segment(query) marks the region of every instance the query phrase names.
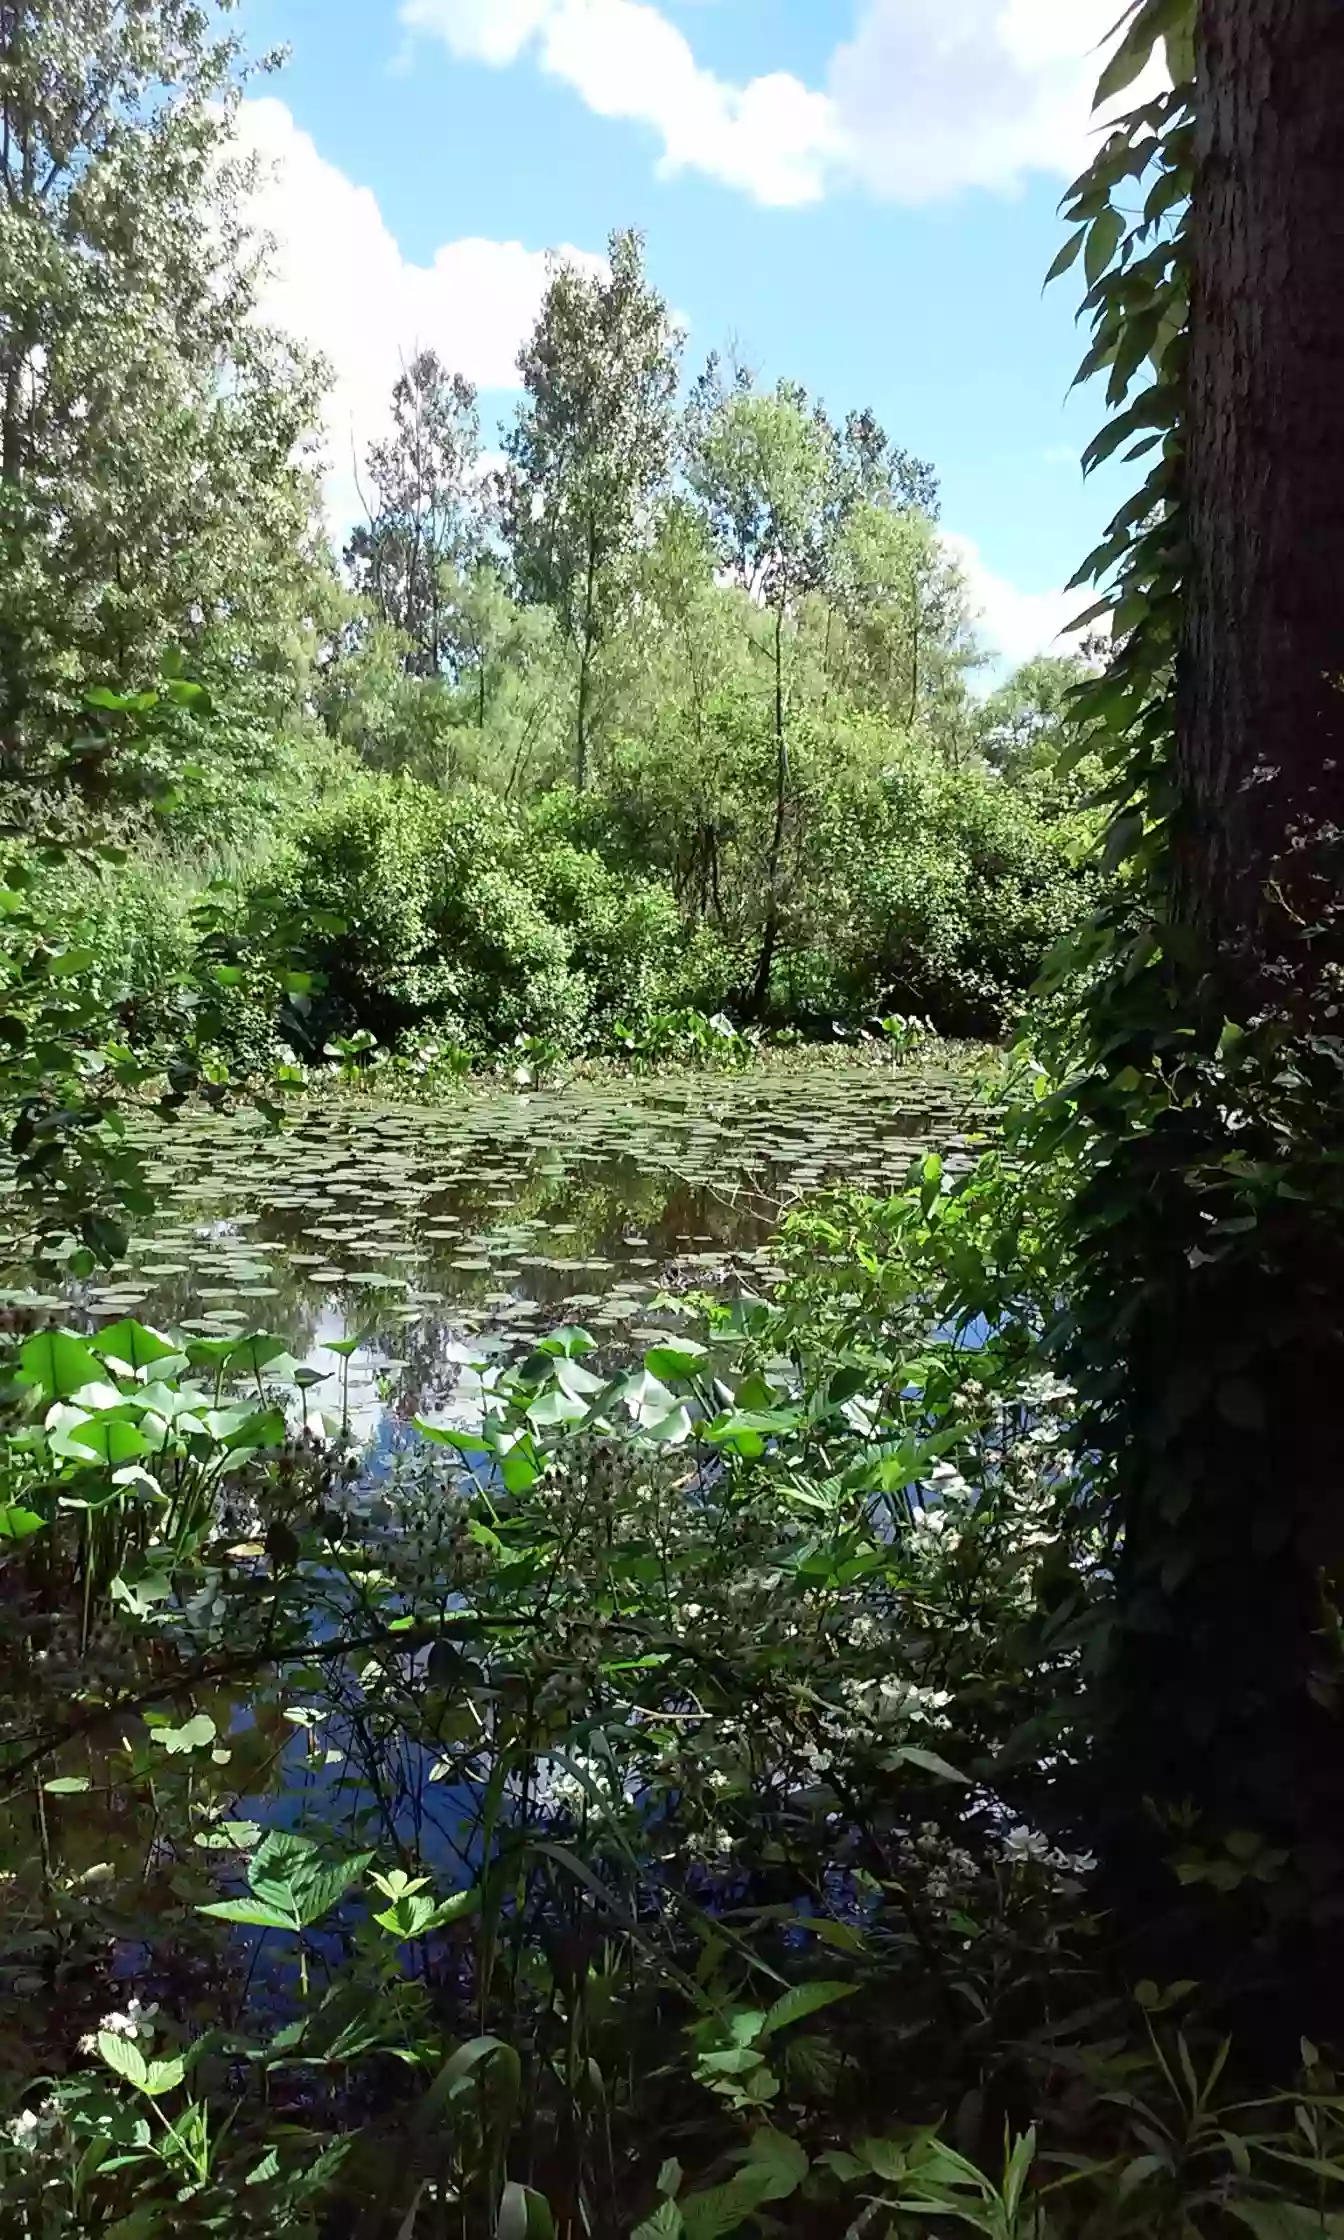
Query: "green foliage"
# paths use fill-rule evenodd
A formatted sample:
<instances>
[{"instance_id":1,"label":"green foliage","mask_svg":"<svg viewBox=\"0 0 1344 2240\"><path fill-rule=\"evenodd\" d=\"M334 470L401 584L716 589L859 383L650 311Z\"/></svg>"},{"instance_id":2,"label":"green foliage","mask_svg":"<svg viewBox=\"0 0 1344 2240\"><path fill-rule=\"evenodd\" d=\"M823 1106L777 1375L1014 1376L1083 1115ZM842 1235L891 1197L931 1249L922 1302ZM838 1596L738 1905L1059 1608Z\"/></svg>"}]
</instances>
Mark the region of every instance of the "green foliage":
<instances>
[{"instance_id":1,"label":"green foliage","mask_svg":"<svg viewBox=\"0 0 1344 2240\"><path fill-rule=\"evenodd\" d=\"M595 275L559 259L555 264L534 334L518 356L525 396L505 441L506 463L497 485L505 536L523 595L555 612L577 665L575 778L581 790L587 779L589 704L594 659L629 605L632 570L643 517L663 490L671 469L680 340L663 300L644 277L642 239L633 229L612 233L606 274Z\"/></svg>"},{"instance_id":2,"label":"green foliage","mask_svg":"<svg viewBox=\"0 0 1344 2240\"><path fill-rule=\"evenodd\" d=\"M244 170L230 154L231 123L243 81L237 41L214 37L207 15L184 0L156 0L129 16L111 0L82 0L74 14L29 4L10 11L2 88L4 197L0 202L0 649L0 727L9 769L37 775L92 688L139 689L153 680L165 648L178 648L209 683L230 679L235 698L272 721L293 705L328 567L311 529L313 486L303 453L315 419L320 384L301 351L257 322L257 257L243 225Z\"/></svg>"}]
</instances>

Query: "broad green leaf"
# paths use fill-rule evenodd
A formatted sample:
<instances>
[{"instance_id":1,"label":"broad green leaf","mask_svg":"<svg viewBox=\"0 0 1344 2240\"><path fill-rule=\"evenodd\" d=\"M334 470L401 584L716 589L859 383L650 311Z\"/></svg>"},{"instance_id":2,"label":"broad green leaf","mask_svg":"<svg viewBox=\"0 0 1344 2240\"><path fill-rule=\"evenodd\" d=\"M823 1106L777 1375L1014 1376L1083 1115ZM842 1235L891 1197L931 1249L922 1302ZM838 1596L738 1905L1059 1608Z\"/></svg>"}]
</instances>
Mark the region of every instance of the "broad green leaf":
<instances>
[{"instance_id":1,"label":"broad green leaf","mask_svg":"<svg viewBox=\"0 0 1344 2240\"><path fill-rule=\"evenodd\" d=\"M180 1349L162 1335L132 1318L127 1318L97 1332L93 1342L98 1352L106 1358L121 1362L137 1371L177 1354Z\"/></svg>"},{"instance_id":2,"label":"broad green leaf","mask_svg":"<svg viewBox=\"0 0 1344 2240\"><path fill-rule=\"evenodd\" d=\"M654 2213L635 2228L630 2240L679 2240L685 2229L681 2210L675 2200L665 2199Z\"/></svg>"},{"instance_id":3,"label":"broad green leaf","mask_svg":"<svg viewBox=\"0 0 1344 2240\"><path fill-rule=\"evenodd\" d=\"M284 1340L271 1334L258 1333L232 1343L227 1356L230 1369L254 1376L282 1361L291 1367L295 1365Z\"/></svg>"},{"instance_id":4,"label":"broad green leaf","mask_svg":"<svg viewBox=\"0 0 1344 2240\"><path fill-rule=\"evenodd\" d=\"M298 1925L290 1915L255 1900L232 1900L213 1903L196 1908L199 1913L233 1923L287 1931L293 1931Z\"/></svg>"},{"instance_id":5,"label":"broad green leaf","mask_svg":"<svg viewBox=\"0 0 1344 2240\"><path fill-rule=\"evenodd\" d=\"M549 2203L543 2195L514 2181L508 2181L504 2187L495 2232L496 2240L554 2240L554 2219Z\"/></svg>"},{"instance_id":6,"label":"broad green leaf","mask_svg":"<svg viewBox=\"0 0 1344 2240\"><path fill-rule=\"evenodd\" d=\"M680 2205L686 2240L721 2240L721 2236L737 2233L768 2196L769 2176L764 2170L758 2173L747 2168L726 2184L684 2198Z\"/></svg>"},{"instance_id":7,"label":"broad green leaf","mask_svg":"<svg viewBox=\"0 0 1344 2240\"><path fill-rule=\"evenodd\" d=\"M662 1380L690 1380L699 1374L708 1356L708 1347L689 1339L682 1339L673 1344L660 1345L649 1348L644 1354L644 1366L652 1377Z\"/></svg>"},{"instance_id":8,"label":"broad green leaf","mask_svg":"<svg viewBox=\"0 0 1344 2240\"><path fill-rule=\"evenodd\" d=\"M479 1455L485 1451L485 1434L481 1431L468 1432L452 1426L436 1426L417 1414L413 1419L414 1428L429 1442L451 1448L464 1454Z\"/></svg>"},{"instance_id":9,"label":"broad green leaf","mask_svg":"<svg viewBox=\"0 0 1344 2240\"><path fill-rule=\"evenodd\" d=\"M526 1409L527 1418L539 1429L553 1428L585 1421L590 1411L588 1402L557 1388L543 1394Z\"/></svg>"},{"instance_id":10,"label":"broad green leaf","mask_svg":"<svg viewBox=\"0 0 1344 2240\"><path fill-rule=\"evenodd\" d=\"M761 2196L765 2200L784 2200L795 2194L809 2173L810 2157L796 2140L766 2124L753 2134L748 2149L747 2170L753 2175L761 2170L768 2181L768 2190Z\"/></svg>"},{"instance_id":11,"label":"broad green leaf","mask_svg":"<svg viewBox=\"0 0 1344 2240\"><path fill-rule=\"evenodd\" d=\"M135 1425L126 1421L100 1416L92 1418L52 1439L53 1450L78 1458L88 1457L114 1470L151 1452L150 1442Z\"/></svg>"},{"instance_id":12,"label":"broad green leaf","mask_svg":"<svg viewBox=\"0 0 1344 2240\"><path fill-rule=\"evenodd\" d=\"M579 1326L567 1325L559 1328L538 1342L537 1351L543 1354L573 1359L597 1351L596 1342L588 1331Z\"/></svg>"},{"instance_id":13,"label":"broad green leaf","mask_svg":"<svg viewBox=\"0 0 1344 2240\"><path fill-rule=\"evenodd\" d=\"M46 1521L43 1517L21 1505L7 1504L0 1506L0 1541L18 1542L26 1539L45 1529Z\"/></svg>"},{"instance_id":14,"label":"broad green leaf","mask_svg":"<svg viewBox=\"0 0 1344 2240\"><path fill-rule=\"evenodd\" d=\"M156 2097L181 2085L185 2075L185 2063L179 2056L166 2059L150 2060L143 2088L148 2095Z\"/></svg>"},{"instance_id":15,"label":"broad green leaf","mask_svg":"<svg viewBox=\"0 0 1344 2240\"><path fill-rule=\"evenodd\" d=\"M20 1367L23 1380L54 1399L70 1398L84 1386L104 1381L104 1367L85 1343L70 1333L62 1331L43 1331L29 1338L21 1349Z\"/></svg>"},{"instance_id":16,"label":"broad green leaf","mask_svg":"<svg viewBox=\"0 0 1344 2240\"><path fill-rule=\"evenodd\" d=\"M685 1404L680 1404L644 1427L645 1437L654 1443L669 1446L683 1445L695 1438L697 1428L696 1421Z\"/></svg>"},{"instance_id":17,"label":"broad green leaf","mask_svg":"<svg viewBox=\"0 0 1344 2240\"><path fill-rule=\"evenodd\" d=\"M111 2030L102 2030L97 2033L98 2050L106 2065L125 2080L138 2088L144 2088L148 2074L147 2064L135 2041Z\"/></svg>"},{"instance_id":18,"label":"broad green leaf","mask_svg":"<svg viewBox=\"0 0 1344 2240\"><path fill-rule=\"evenodd\" d=\"M208 1714L200 1713L178 1728L155 1727L151 1731L151 1741L165 1749L170 1755L181 1755L213 1745L218 1737L214 1719Z\"/></svg>"},{"instance_id":19,"label":"broad green leaf","mask_svg":"<svg viewBox=\"0 0 1344 2240\"><path fill-rule=\"evenodd\" d=\"M1226 2203L1226 2212L1250 2230L1257 2240L1337 2240L1344 2231L1344 2213L1327 2214L1284 2200L1250 2201L1231 2200Z\"/></svg>"}]
</instances>

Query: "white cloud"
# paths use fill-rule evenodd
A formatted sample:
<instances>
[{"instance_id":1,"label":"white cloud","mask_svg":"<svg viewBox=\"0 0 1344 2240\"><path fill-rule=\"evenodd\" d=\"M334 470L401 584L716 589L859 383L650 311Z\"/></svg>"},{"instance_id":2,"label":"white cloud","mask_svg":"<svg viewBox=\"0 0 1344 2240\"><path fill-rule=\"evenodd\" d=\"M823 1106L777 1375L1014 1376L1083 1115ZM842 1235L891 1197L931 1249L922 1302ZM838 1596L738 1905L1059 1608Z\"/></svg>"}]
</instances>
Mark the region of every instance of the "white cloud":
<instances>
[{"instance_id":1,"label":"white cloud","mask_svg":"<svg viewBox=\"0 0 1344 2240\"><path fill-rule=\"evenodd\" d=\"M994 661L983 677L986 689L998 682L1002 674L1041 653L1064 654L1077 649L1078 637L1073 628L1074 618L1086 609L1087 600L1080 593L1059 591L1025 592L990 569L984 561L977 542L968 536L945 530L942 543L959 565L966 579L981 642Z\"/></svg>"},{"instance_id":2,"label":"white cloud","mask_svg":"<svg viewBox=\"0 0 1344 2240\"><path fill-rule=\"evenodd\" d=\"M238 123L242 150L261 157L264 175L250 215L276 241L271 273L263 292L261 314L328 357L336 380L327 415L329 513L339 531L359 513L353 466L387 424L390 391L405 359L418 347L433 347L445 364L485 389L516 386L515 358L536 317L546 282L546 253L517 243L465 237L442 245L427 267L408 262L384 220L374 195L325 159L280 99L269 97L243 102ZM591 264L601 262L568 248L562 253Z\"/></svg>"},{"instance_id":3,"label":"white cloud","mask_svg":"<svg viewBox=\"0 0 1344 2240\"><path fill-rule=\"evenodd\" d=\"M700 171L774 206L814 202L837 185L856 184L895 200L918 204L973 187L1009 192L1034 171L1069 177L1086 161L1098 51L1114 24L1119 0L858 0L853 31L832 55L824 88L811 88L795 75L777 71L734 85L698 63L686 35L648 0L402 0L400 18L408 29L438 36L458 58L503 68L531 55L543 71L569 85L595 114L643 122L660 140L662 172Z\"/></svg>"},{"instance_id":4,"label":"white cloud","mask_svg":"<svg viewBox=\"0 0 1344 2240\"><path fill-rule=\"evenodd\" d=\"M456 57L503 67L532 52L543 71L569 85L596 114L644 123L659 137L663 172L698 170L746 191L765 204L790 205L816 201L824 191L829 170L844 155L831 98L782 71L734 86L699 64L685 35L647 0L403 0L400 19L408 28L440 36Z\"/></svg>"},{"instance_id":5,"label":"white cloud","mask_svg":"<svg viewBox=\"0 0 1344 2240\"><path fill-rule=\"evenodd\" d=\"M1086 161L1093 88L1101 66L1096 51L1116 19L1116 0L862 0L853 36L831 59L829 81L854 175L874 192L906 203L922 203L970 187L1012 190L1033 170L1069 177Z\"/></svg>"}]
</instances>

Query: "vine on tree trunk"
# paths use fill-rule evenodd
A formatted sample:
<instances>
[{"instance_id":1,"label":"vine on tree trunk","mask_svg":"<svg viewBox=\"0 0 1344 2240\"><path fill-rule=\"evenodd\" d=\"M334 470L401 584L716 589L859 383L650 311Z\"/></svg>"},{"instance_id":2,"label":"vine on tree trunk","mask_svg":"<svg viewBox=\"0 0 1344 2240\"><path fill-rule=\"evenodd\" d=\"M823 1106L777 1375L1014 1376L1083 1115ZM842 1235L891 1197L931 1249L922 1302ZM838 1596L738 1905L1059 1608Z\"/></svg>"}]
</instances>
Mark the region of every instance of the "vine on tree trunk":
<instances>
[{"instance_id":1,"label":"vine on tree trunk","mask_svg":"<svg viewBox=\"0 0 1344 2240\"><path fill-rule=\"evenodd\" d=\"M1046 985L1075 992L1051 1053L1060 1085L1027 1123L1035 1156L1068 1158L1076 1175L1066 1237L1077 1281L1053 1342L1080 1386L1082 1437L1114 1544L1115 1617L1095 1674L1104 1733L1094 1769L1113 1828L1112 1854L1148 1922L1168 1916L1162 1897L1187 1894L1173 1934L1190 1962L1192 1923L1209 1928L1209 1959L1296 1940L1310 1977L1318 1962L1314 1933L1344 1910L1344 1780L1337 1710L1342 1691L1336 1581L1344 1578L1337 1409L1344 1191L1333 1116L1344 1077L1344 1044L1324 1003L1272 1001L1211 942L1188 888L1188 835L1199 804L1181 751L1198 651L1192 629L1192 530L1188 491L1193 216L1199 212L1204 30L1197 0L1136 0L1098 93L1098 105L1124 92L1164 50L1169 84L1117 123L1064 203L1073 232L1050 277L1083 260L1092 339L1078 378L1106 374L1109 420L1084 454L1089 471L1118 451L1147 470L1075 580L1100 594L1083 621L1109 620L1113 646L1105 671L1076 694L1079 737L1105 762L1106 864L1118 874L1113 903L1049 965Z\"/></svg>"}]
</instances>

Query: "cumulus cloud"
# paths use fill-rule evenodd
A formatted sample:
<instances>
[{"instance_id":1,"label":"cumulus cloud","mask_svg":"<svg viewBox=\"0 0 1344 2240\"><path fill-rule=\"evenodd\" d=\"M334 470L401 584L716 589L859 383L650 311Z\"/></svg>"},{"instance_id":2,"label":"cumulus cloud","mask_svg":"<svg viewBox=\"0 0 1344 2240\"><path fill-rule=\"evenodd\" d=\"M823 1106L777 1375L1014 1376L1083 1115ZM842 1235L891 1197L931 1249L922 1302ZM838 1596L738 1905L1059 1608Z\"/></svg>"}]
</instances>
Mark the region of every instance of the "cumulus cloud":
<instances>
[{"instance_id":1,"label":"cumulus cloud","mask_svg":"<svg viewBox=\"0 0 1344 2240\"><path fill-rule=\"evenodd\" d=\"M949 531L943 533L944 546L959 565L966 580L981 643L993 659L983 678L986 689L1004 672L1041 653L1063 654L1076 650L1080 637L1072 625L1088 603L1078 592L1025 592L987 567L977 543L968 536Z\"/></svg>"},{"instance_id":2,"label":"cumulus cloud","mask_svg":"<svg viewBox=\"0 0 1344 2240\"><path fill-rule=\"evenodd\" d=\"M433 348L446 365L485 389L516 386L515 358L537 315L547 277L546 252L516 242L464 237L444 244L424 267L406 259L383 217L375 196L323 157L280 99L269 97L243 102L238 123L242 149L261 158L261 179L250 216L275 244L260 308L263 316L325 354L335 381L327 413L328 509L335 527L344 528L359 514L353 466L387 424L389 393L405 359L420 347ZM566 247L561 253L592 265L602 261Z\"/></svg>"},{"instance_id":3,"label":"cumulus cloud","mask_svg":"<svg viewBox=\"0 0 1344 2240\"><path fill-rule=\"evenodd\" d=\"M852 173L874 193L907 203L923 203L972 186L1000 190L1015 188L1033 170L1072 176L1086 161L1099 47L1116 20L1116 0L863 0L852 37L833 56L828 77Z\"/></svg>"},{"instance_id":4,"label":"cumulus cloud","mask_svg":"<svg viewBox=\"0 0 1344 2240\"><path fill-rule=\"evenodd\" d=\"M503 68L527 58L572 88L594 113L643 123L656 135L663 173L696 170L776 207L815 202L834 186L853 184L901 202L922 203L972 187L1011 191L1034 171L1069 177L1086 159L1099 48L1113 26L1118 0L858 0L852 33L832 54L824 87L812 88L792 73L774 72L735 85L699 64L685 34L650 0L402 0L400 19L409 30L438 36L457 58Z\"/></svg>"},{"instance_id":5,"label":"cumulus cloud","mask_svg":"<svg viewBox=\"0 0 1344 2240\"><path fill-rule=\"evenodd\" d=\"M769 204L790 205L816 200L824 190L828 167L841 154L832 102L784 71L758 77L743 86L732 85L699 64L685 35L648 0L403 0L400 19L409 29L439 36L456 57L503 67L530 53L544 72L566 83L598 115L635 121L649 127L661 143L660 168L669 173L692 169L708 174Z\"/></svg>"}]
</instances>

